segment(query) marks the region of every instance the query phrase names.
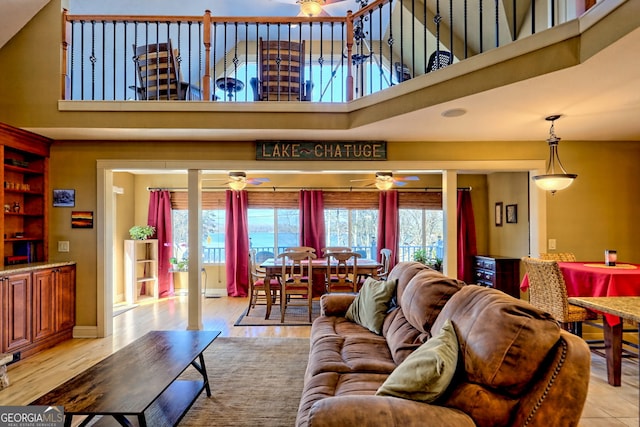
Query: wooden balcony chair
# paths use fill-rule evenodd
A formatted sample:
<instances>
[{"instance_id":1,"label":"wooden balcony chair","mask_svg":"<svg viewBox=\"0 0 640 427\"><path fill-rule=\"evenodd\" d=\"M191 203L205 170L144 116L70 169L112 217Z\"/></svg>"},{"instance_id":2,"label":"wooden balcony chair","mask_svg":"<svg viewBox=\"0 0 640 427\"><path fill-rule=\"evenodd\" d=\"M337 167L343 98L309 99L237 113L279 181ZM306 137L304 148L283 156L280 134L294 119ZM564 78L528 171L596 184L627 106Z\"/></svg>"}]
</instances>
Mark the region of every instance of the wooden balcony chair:
<instances>
[{"instance_id":1,"label":"wooden balcony chair","mask_svg":"<svg viewBox=\"0 0 640 427\"><path fill-rule=\"evenodd\" d=\"M597 314L584 308L570 304L568 298L565 282L557 261L553 260L545 260L527 257L522 257L522 262L529 279L529 302L538 308L547 311L558 321L562 328L582 337L582 323L588 320L597 319Z\"/></svg>"},{"instance_id":2,"label":"wooden balcony chair","mask_svg":"<svg viewBox=\"0 0 640 427\"><path fill-rule=\"evenodd\" d=\"M307 306L309 323L312 319L312 260L317 257L313 252L305 251L294 252L289 250L278 255L282 259L280 300L281 302L281 323L284 323L285 316L287 307L292 305Z\"/></svg>"},{"instance_id":3,"label":"wooden balcony chair","mask_svg":"<svg viewBox=\"0 0 640 427\"><path fill-rule=\"evenodd\" d=\"M133 45L135 64L140 86L135 88L140 99L145 100L185 100L188 98L189 84L182 81L182 78L177 57L177 51L172 48L171 40L170 42L155 43L139 46Z\"/></svg>"},{"instance_id":4,"label":"wooden balcony chair","mask_svg":"<svg viewBox=\"0 0 640 427\"><path fill-rule=\"evenodd\" d=\"M394 64L397 82L400 83L404 81L409 80L412 78L409 68L405 65L399 62L395 62Z\"/></svg>"},{"instance_id":5,"label":"wooden balcony chair","mask_svg":"<svg viewBox=\"0 0 640 427\"><path fill-rule=\"evenodd\" d=\"M259 269L256 260L256 251L254 249L249 251L249 304L247 310L247 315L249 314L250 310L256 306L260 298L271 298L274 304L277 300L277 296L280 291L281 285L278 278L271 278L268 287L265 283L266 273Z\"/></svg>"},{"instance_id":6,"label":"wooden balcony chair","mask_svg":"<svg viewBox=\"0 0 640 427\"><path fill-rule=\"evenodd\" d=\"M265 42L261 37L259 41L258 64L258 76L250 80L254 95L254 101L310 101L313 86L311 81L305 81L305 41L298 42L271 40Z\"/></svg>"},{"instance_id":7,"label":"wooden balcony chair","mask_svg":"<svg viewBox=\"0 0 640 427\"><path fill-rule=\"evenodd\" d=\"M327 265L326 283L325 284L327 293L338 292L358 292L358 268L357 261L360 257L360 253L341 251L339 252L328 252L325 254Z\"/></svg>"}]
</instances>

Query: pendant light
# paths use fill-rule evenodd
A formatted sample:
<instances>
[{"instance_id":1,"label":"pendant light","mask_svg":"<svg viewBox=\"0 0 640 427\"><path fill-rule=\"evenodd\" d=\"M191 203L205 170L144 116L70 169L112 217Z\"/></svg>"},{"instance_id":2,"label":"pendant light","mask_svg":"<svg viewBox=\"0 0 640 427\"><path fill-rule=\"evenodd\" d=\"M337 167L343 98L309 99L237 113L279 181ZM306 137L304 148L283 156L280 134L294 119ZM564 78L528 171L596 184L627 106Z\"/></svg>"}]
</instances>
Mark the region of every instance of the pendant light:
<instances>
[{"instance_id":1,"label":"pendant light","mask_svg":"<svg viewBox=\"0 0 640 427\"><path fill-rule=\"evenodd\" d=\"M554 130L554 121L561 117L561 115L553 115L545 118L547 121L551 121L550 131L550 135L547 141L550 149L548 165L544 175L533 176L533 179L538 187L544 190L549 191L553 194L557 191L569 187L578 175L567 173L562 164L559 158L558 151L558 144L561 138L556 136Z\"/></svg>"},{"instance_id":2,"label":"pendant light","mask_svg":"<svg viewBox=\"0 0 640 427\"><path fill-rule=\"evenodd\" d=\"M303 15L311 17L320 15L322 11L322 5L323 1L319 0L298 0L297 3L299 3L301 12Z\"/></svg>"}]
</instances>

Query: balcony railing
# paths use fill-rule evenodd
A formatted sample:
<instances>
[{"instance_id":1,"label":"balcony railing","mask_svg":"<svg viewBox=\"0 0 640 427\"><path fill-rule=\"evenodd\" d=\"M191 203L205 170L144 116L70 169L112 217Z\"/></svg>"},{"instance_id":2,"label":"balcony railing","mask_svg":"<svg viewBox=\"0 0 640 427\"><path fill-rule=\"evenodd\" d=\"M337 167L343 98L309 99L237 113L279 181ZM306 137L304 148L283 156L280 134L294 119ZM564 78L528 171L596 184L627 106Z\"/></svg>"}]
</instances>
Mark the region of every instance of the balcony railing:
<instances>
[{"instance_id":1,"label":"balcony railing","mask_svg":"<svg viewBox=\"0 0 640 427\"><path fill-rule=\"evenodd\" d=\"M65 12L63 17L62 52L63 64L61 98L67 100L141 100L141 81L137 73L135 47L171 42L177 60L179 78L188 89L187 100L227 102L246 102L255 100L249 82L258 72L258 39L295 42L305 40L305 74L312 82L311 102L345 102L371 94L438 69L430 66L429 58L437 52L450 53L452 62L460 61L543 30L575 17L583 7L574 6L579 2L552 0L544 2L515 0L442 0L428 1L406 0L378 0L368 4L361 0L362 8L344 17L295 17L273 18L247 17L221 17L207 11L201 16L152 16L74 15ZM228 77L242 82L242 90L218 88L215 82L224 82Z\"/></svg>"}]
</instances>

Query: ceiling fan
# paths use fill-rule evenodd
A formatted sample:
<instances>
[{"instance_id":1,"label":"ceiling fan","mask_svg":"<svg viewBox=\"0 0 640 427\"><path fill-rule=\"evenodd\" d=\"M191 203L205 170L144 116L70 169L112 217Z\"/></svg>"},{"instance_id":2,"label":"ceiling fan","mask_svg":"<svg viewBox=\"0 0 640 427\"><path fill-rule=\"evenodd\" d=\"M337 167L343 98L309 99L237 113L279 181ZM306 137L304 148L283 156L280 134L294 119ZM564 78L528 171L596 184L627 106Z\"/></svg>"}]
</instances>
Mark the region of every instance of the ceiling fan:
<instances>
[{"instance_id":1,"label":"ceiling fan","mask_svg":"<svg viewBox=\"0 0 640 427\"><path fill-rule=\"evenodd\" d=\"M228 179L226 183L232 190L239 191L243 189L248 185L260 185L265 182L269 182L271 180L265 177L247 178L246 173L242 171L231 171L228 175ZM220 179L211 179L213 181Z\"/></svg>"},{"instance_id":2,"label":"ceiling fan","mask_svg":"<svg viewBox=\"0 0 640 427\"><path fill-rule=\"evenodd\" d=\"M290 4L300 4L300 12L297 16L311 17L312 16L337 16L346 14L346 10L350 8L356 10L352 6L339 13L330 13L331 5L339 3L344 3L344 7L348 5L346 3L354 5L361 2L358 0L274 0L278 2ZM332 12L338 12L337 10Z\"/></svg>"},{"instance_id":3,"label":"ceiling fan","mask_svg":"<svg viewBox=\"0 0 640 427\"><path fill-rule=\"evenodd\" d=\"M373 181L366 186L374 186L380 190L388 190L394 186L402 186L406 185L407 181L418 181L420 177L414 176L394 177L392 172L376 172L374 180L368 179L363 179L351 180L351 182L364 181Z\"/></svg>"}]
</instances>

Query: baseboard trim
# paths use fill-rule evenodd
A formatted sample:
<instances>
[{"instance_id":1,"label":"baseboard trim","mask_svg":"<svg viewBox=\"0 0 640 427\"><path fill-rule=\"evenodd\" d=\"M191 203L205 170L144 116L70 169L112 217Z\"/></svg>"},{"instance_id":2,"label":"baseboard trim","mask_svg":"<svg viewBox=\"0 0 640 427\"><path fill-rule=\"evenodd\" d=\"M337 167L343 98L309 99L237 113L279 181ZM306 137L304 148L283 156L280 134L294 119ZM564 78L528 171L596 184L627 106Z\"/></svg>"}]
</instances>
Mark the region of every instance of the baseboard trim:
<instances>
[{"instance_id":1,"label":"baseboard trim","mask_svg":"<svg viewBox=\"0 0 640 427\"><path fill-rule=\"evenodd\" d=\"M75 326L73 329L73 338L78 338L87 339L98 338L98 333L97 326Z\"/></svg>"}]
</instances>

